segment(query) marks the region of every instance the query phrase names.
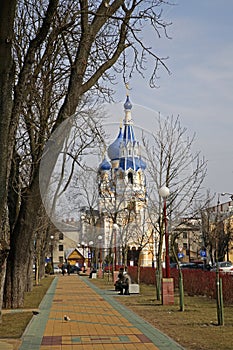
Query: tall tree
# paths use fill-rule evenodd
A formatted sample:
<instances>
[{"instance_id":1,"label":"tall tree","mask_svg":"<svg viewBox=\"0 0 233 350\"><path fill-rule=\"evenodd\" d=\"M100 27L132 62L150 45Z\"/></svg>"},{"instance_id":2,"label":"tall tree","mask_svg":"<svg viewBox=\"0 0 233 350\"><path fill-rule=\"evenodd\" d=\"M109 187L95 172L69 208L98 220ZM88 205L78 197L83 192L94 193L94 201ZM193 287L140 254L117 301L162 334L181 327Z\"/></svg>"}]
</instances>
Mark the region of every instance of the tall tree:
<instances>
[{"instance_id":1,"label":"tall tree","mask_svg":"<svg viewBox=\"0 0 233 350\"><path fill-rule=\"evenodd\" d=\"M30 166L26 168L27 179L19 202L20 208L16 217L10 221L14 223L11 229L11 247L8 262L5 295L5 305L9 307L22 307L27 275L24 266L29 264L30 256L27 250L31 250L37 213L41 204L39 186L39 166L45 143L52 131L56 130L61 123L80 109L84 98L93 101L100 97L111 99L112 90L109 85L114 82L118 73L122 74L126 82L135 70L142 74L145 67L145 59L148 54L153 57L156 66L152 69L150 84L154 87L156 77L155 73L159 64L166 68L163 60L158 57L152 49L147 47L140 38L145 23L149 23L158 35L161 29L166 33L166 24L162 19L160 10L166 2L161 0L143 1L125 1L121 0L107 1L92 1L82 0L75 2L68 0L63 1L62 6L58 0L28 1L24 0L18 1L17 14L17 21L12 17L7 26L13 35L13 23L15 29L13 37L14 43L15 74L8 84L8 99L1 102L11 115L12 124L8 138L15 141L16 129L19 119L23 126L18 132L27 143L26 152L29 156ZM10 158L14 149L18 157L22 157L20 142L10 146ZM49 162L51 166L47 173L48 180L56 161L56 157ZM56 145L58 152L61 150L64 139L61 134L60 145ZM12 72L11 58L8 62L8 72ZM2 183L1 191L8 182L6 176ZM7 168L0 164L5 175ZM20 163L19 168L21 173L24 164ZM4 147L8 140L2 138ZM7 109L5 103L9 101ZM51 142L47 150L52 147ZM130 56L125 56L128 51ZM5 205L1 205L2 211ZM13 87L13 78L15 83Z\"/></svg>"}]
</instances>

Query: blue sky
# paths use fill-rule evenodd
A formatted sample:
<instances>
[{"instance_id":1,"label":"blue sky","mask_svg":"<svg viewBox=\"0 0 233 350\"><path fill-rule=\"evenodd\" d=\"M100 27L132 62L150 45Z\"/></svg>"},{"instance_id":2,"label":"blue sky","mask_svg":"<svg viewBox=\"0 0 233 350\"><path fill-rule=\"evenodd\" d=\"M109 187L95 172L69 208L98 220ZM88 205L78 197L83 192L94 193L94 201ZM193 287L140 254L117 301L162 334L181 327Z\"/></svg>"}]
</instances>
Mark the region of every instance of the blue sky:
<instances>
[{"instance_id":1,"label":"blue sky","mask_svg":"<svg viewBox=\"0 0 233 350\"><path fill-rule=\"evenodd\" d=\"M210 189L212 193L233 192L233 166L232 162L233 142L233 122L232 118L233 102L233 25L232 17L233 9L233 0L173 0L174 6L167 6L164 11L164 16L167 21L172 23L168 30L168 34L172 39L161 38L156 40L149 35L145 40L156 47L157 52L162 57L170 56L166 62L172 74L168 75L163 69L159 70L159 88L153 89L149 88L147 79L136 77L130 81L131 92L130 93L132 102L160 112L165 116L170 115L179 116L183 127L187 127L189 135L196 133L195 147L208 161L208 173L205 183L206 189ZM143 123L137 119L137 123L148 128L150 123L143 118ZM117 95L123 100L119 83ZM229 198L224 198L225 202Z\"/></svg>"}]
</instances>

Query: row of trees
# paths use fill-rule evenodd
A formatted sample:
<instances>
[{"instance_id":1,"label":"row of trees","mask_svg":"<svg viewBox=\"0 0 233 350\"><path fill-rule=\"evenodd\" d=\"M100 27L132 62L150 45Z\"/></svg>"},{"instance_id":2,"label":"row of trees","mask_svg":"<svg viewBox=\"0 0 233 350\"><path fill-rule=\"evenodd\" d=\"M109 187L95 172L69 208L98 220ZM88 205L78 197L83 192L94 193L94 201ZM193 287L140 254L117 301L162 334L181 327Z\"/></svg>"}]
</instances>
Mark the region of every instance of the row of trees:
<instances>
[{"instance_id":1,"label":"row of trees","mask_svg":"<svg viewBox=\"0 0 233 350\"><path fill-rule=\"evenodd\" d=\"M112 99L112 84L116 82L116 77L120 74L125 81L136 71L142 75L146 65L146 57L151 56L155 64L152 70L150 84L155 86L156 70L159 64L166 68L164 61L157 56L153 48L148 47L141 39L144 25L148 24L157 37L166 32L167 23L162 20L161 9L167 3L161 0L143 1L128 1L118 0L108 1L66 0L61 2L57 0L29 1L23 0L1 1L0 30L0 150L1 157L0 176L0 245L0 279L1 293L0 298L2 307L4 285L4 305L8 307L22 307L24 298L24 293L27 289L30 268L32 261L35 235L40 225L41 200L39 186L39 166L47 140L60 124L78 111L97 109L99 101ZM46 151L56 148L44 178L45 188L64 140L61 134L57 146L52 142L47 146ZM45 238L49 230L43 229L40 233L44 232ZM93 132L87 124L86 131Z\"/></svg>"}]
</instances>

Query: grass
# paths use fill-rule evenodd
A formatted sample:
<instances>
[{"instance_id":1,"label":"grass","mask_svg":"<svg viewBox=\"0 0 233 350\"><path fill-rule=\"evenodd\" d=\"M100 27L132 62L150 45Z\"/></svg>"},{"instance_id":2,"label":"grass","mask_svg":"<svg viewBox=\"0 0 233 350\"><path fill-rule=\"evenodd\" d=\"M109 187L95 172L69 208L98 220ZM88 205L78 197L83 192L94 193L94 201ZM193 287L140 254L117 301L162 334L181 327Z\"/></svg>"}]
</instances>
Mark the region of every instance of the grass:
<instances>
[{"instance_id":1,"label":"grass","mask_svg":"<svg viewBox=\"0 0 233 350\"><path fill-rule=\"evenodd\" d=\"M21 337L27 325L31 319L33 315L32 313L32 309L37 309L44 296L50 285L53 279L52 275L42 279L39 286L34 286L32 291L25 294L25 299L24 308L19 310L3 310L2 321L0 325L0 338L14 338L16 339Z\"/></svg>"},{"instance_id":2,"label":"grass","mask_svg":"<svg viewBox=\"0 0 233 350\"><path fill-rule=\"evenodd\" d=\"M225 326L217 326L216 301L205 297L191 296L185 296L185 312L179 312L179 299L177 293L175 296L175 304L171 306L164 306L155 299L155 286L140 285L140 295L122 296L116 296L118 301L139 315L158 329L169 336L183 346L187 350L231 350L233 347L232 343L233 321L233 305L224 306ZM109 289L113 289L113 284L102 279L92 279L91 282L100 288Z\"/></svg>"}]
</instances>

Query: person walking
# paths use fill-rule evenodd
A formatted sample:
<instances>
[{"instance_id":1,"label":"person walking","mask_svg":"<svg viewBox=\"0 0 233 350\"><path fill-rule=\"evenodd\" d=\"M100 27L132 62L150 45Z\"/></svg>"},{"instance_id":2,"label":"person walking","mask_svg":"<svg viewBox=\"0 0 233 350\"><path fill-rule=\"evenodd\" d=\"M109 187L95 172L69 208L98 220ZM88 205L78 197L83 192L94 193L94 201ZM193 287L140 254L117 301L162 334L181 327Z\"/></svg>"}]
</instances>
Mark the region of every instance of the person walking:
<instances>
[{"instance_id":1,"label":"person walking","mask_svg":"<svg viewBox=\"0 0 233 350\"><path fill-rule=\"evenodd\" d=\"M67 272L69 276L71 272L71 267L70 262L68 262L67 267Z\"/></svg>"},{"instance_id":2,"label":"person walking","mask_svg":"<svg viewBox=\"0 0 233 350\"><path fill-rule=\"evenodd\" d=\"M65 265L63 262L62 267L62 275L64 276L66 272Z\"/></svg>"}]
</instances>

